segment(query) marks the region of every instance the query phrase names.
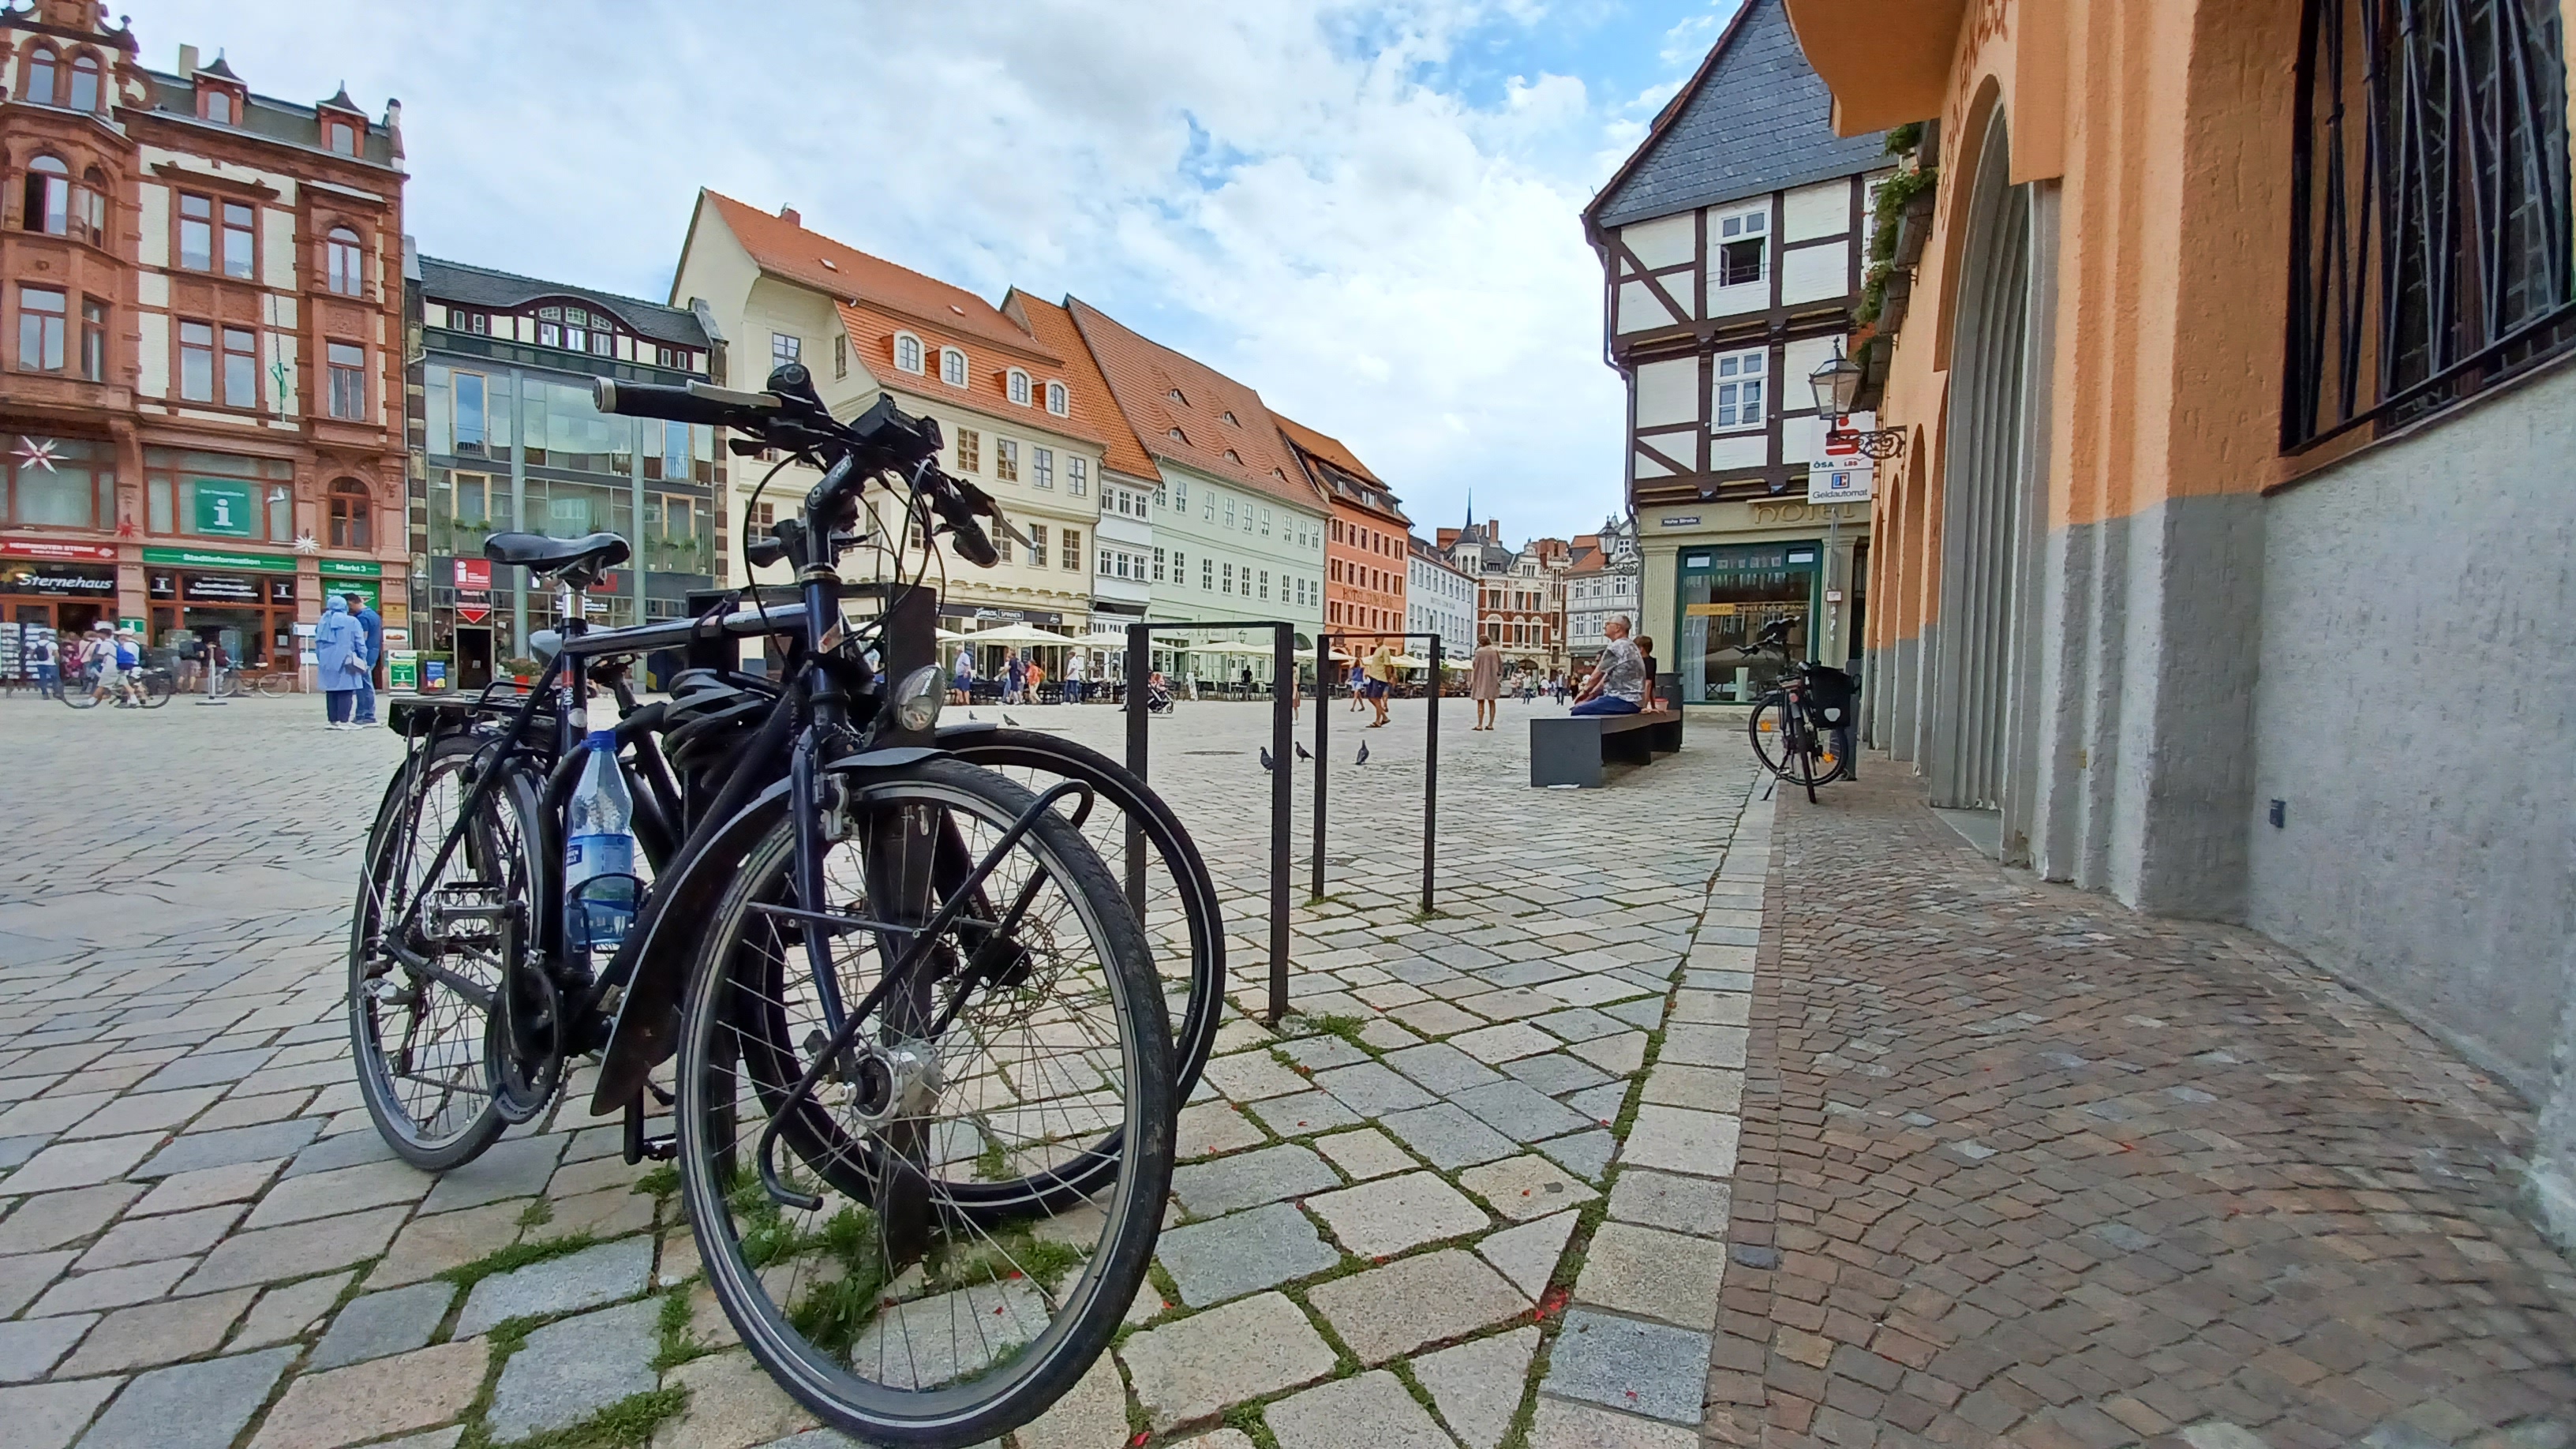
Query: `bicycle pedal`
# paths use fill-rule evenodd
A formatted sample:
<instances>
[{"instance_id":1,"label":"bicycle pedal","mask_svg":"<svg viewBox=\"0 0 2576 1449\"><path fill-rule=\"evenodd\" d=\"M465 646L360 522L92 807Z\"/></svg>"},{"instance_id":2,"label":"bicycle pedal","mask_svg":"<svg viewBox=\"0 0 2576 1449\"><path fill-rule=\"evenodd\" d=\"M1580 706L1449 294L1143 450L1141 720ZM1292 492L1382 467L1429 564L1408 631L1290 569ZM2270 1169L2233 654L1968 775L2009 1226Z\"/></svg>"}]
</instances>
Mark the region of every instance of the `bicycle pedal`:
<instances>
[{"instance_id":1,"label":"bicycle pedal","mask_svg":"<svg viewBox=\"0 0 2576 1449\"><path fill-rule=\"evenodd\" d=\"M640 1146L640 1159L658 1162L674 1160L678 1151L675 1134L646 1138Z\"/></svg>"}]
</instances>

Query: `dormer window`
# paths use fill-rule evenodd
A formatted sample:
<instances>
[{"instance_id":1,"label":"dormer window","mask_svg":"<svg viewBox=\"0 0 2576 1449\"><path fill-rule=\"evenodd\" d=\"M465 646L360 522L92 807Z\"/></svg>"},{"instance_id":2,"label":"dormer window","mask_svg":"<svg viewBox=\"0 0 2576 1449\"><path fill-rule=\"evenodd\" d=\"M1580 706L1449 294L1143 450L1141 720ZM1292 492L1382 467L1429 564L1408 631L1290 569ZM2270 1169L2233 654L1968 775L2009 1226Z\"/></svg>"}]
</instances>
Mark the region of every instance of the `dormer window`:
<instances>
[{"instance_id":1,"label":"dormer window","mask_svg":"<svg viewBox=\"0 0 2576 1449\"><path fill-rule=\"evenodd\" d=\"M1241 426L1235 415L1229 410L1221 413L1222 420L1229 425Z\"/></svg>"},{"instance_id":2,"label":"dormer window","mask_svg":"<svg viewBox=\"0 0 2576 1449\"><path fill-rule=\"evenodd\" d=\"M349 121L334 119L326 123L325 130L327 149L337 154L354 156L357 152L355 127Z\"/></svg>"},{"instance_id":3,"label":"dormer window","mask_svg":"<svg viewBox=\"0 0 2576 1449\"><path fill-rule=\"evenodd\" d=\"M1188 441L1182 429L1175 427L1168 430L1168 437L1172 440L1186 445Z\"/></svg>"},{"instance_id":4,"label":"dormer window","mask_svg":"<svg viewBox=\"0 0 2576 1449\"><path fill-rule=\"evenodd\" d=\"M951 348L942 349L942 380L950 386L962 388L968 386L969 368L968 359L962 351Z\"/></svg>"},{"instance_id":5,"label":"dormer window","mask_svg":"<svg viewBox=\"0 0 2576 1449\"><path fill-rule=\"evenodd\" d=\"M898 370L917 375L923 373L925 364L923 343L916 337L907 333L896 333L893 345L894 362Z\"/></svg>"},{"instance_id":6,"label":"dormer window","mask_svg":"<svg viewBox=\"0 0 2576 1449\"><path fill-rule=\"evenodd\" d=\"M1243 464L1241 456L1234 449L1226 449L1223 455L1227 460L1239 466Z\"/></svg>"},{"instance_id":7,"label":"dormer window","mask_svg":"<svg viewBox=\"0 0 2576 1449\"><path fill-rule=\"evenodd\" d=\"M1174 388L1167 391L1167 399L1184 407L1188 406L1187 399L1179 389Z\"/></svg>"},{"instance_id":8,"label":"dormer window","mask_svg":"<svg viewBox=\"0 0 2576 1449\"><path fill-rule=\"evenodd\" d=\"M1069 398L1066 386L1062 382L1051 381L1046 384L1045 392L1047 412L1057 416L1066 416L1069 411Z\"/></svg>"},{"instance_id":9,"label":"dormer window","mask_svg":"<svg viewBox=\"0 0 2576 1449\"><path fill-rule=\"evenodd\" d=\"M1024 406L1029 405L1032 398L1030 377L1024 371L1014 368L1007 372L1007 396L1012 403Z\"/></svg>"},{"instance_id":10,"label":"dormer window","mask_svg":"<svg viewBox=\"0 0 2576 1449\"><path fill-rule=\"evenodd\" d=\"M220 124L235 124L236 112L234 97L228 91L210 88L203 92L203 119Z\"/></svg>"}]
</instances>

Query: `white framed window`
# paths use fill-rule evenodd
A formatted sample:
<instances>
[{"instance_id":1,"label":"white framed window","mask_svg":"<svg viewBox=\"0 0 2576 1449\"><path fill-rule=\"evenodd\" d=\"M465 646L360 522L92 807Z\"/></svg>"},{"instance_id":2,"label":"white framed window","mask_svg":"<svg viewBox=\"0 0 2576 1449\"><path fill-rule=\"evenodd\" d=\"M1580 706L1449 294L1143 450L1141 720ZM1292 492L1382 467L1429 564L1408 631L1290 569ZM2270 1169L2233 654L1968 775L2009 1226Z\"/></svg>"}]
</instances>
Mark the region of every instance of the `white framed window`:
<instances>
[{"instance_id":1,"label":"white framed window","mask_svg":"<svg viewBox=\"0 0 2576 1449\"><path fill-rule=\"evenodd\" d=\"M963 388L968 384L968 359L962 351L952 348L942 349L941 359L942 367L941 375L944 382L951 386Z\"/></svg>"},{"instance_id":2,"label":"white framed window","mask_svg":"<svg viewBox=\"0 0 2576 1449\"><path fill-rule=\"evenodd\" d=\"M994 443L995 469L994 476L998 482L1015 482L1019 480L1019 443L1015 440L997 438ZM953 357L959 354L949 353Z\"/></svg>"},{"instance_id":3,"label":"white framed window","mask_svg":"<svg viewBox=\"0 0 2576 1449\"><path fill-rule=\"evenodd\" d=\"M1031 385L1029 375L1014 367L1007 372L1007 393L1010 401L1015 404L1025 406L1031 402Z\"/></svg>"},{"instance_id":4,"label":"white framed window","mask_svg":"<svg viewBox=\"0 0 2576 1449\"><path fill-rule=\"evenodd\" d=\"M1271 509L1264 507L1261 511L1259 533L1263 536L1271 536L1273 519Z\"/></svg>"},{"instance_id":5,"label":"white framed window","mask_svg":"<svg viewBox=\"0 0 2576 1449\"><path fill-rule=\"evenodd\" d=\"M1054 489L1055 455L1053 449L1037 446L1032 452L1033 472L1032 484L1036 488L1050 490Z\"/></svg>"},{"instance_id":6,"label":"white framed window","mask_svg":"<svg viewBox=\"0 0 2576 1449\"><path fill-rule=\"evenodd\" d=\"M900 371L917 375L923 373L925 353L922 343L919 338L908 333L898 332L894 339L894 363Z\"/></svg>"},{"instance_id":7,"label":"white framed window","mask_svg":"<svg viewBox=\"0 0 2576 1449\"><path fill-rule=\"evenodd\" d=\"M1203 495L1202 510L1203 521L1211 521L1215 520L1216 496L1213 492ZM1231 520L1231 508L1229 504L1229 524Z\"/></svg>"},{"instance_id":8,"label":"white framed window","mask_svg":"<svg viewBox=\"0 0 2576 1449\"><path fill-rule=\"evenodd\" d=\"M1165 549L1155 547L1151 552L1151 582L1165 582L1166 566Z\"/></svg>"},{"instance_id":9,"label":"white framed window","mask_svg":"<svg viewBox=\"0 0 2576 1449\"><path fill-rule=\"evenodd\" d=\"M1717 356L1714 360L1712 430L1741 430L1763 426L1767 362L1765 351L1758 350Z\"/></svg>"},{"instance_id":10,"label":"white framed window","mask_svg":"<svg viewBox=\"0 0 2576 1449\"><path fill-rule=\"evenodd\" d=\"M1712 218L1712 239L1717 253L1712 259L1710 282L1717 287L1731 287L1760 283L1767 275L1769 205Z\"/></svg>"},{"instance_id":11,"label":"white framed window","mask_svg":"<svg viewBox=\"0 0 2576 1449\"><path fill-rule=\"evenodd\" d=\"M834 365L834 375L836 379L846 377L848 369L848 338L846 333L835 334L833 341Z\"/></svg>"},{"instance_id":12,"label":"white framed window","mask_svg":"<svg viewBox=\"0 0 2576 1449\"><path fill-rule=\"evenodd\" d=\"M1067 492L1070 497L1085 497L1088 490L1088 461L1080 455L1068 455L1066 462Z\"/></svg>"},{"instance_id":13,"label":"white framed window","mask_svg":"<svg viewBox=\"0 0 2576 1449\"><path fill-rule=\"evenodd\" d=\"M1230 529L1235 525L1237 512L1235 500L1228 496L1224 503L1224 523Z\"/></svg>"},{"instance_id":14,"label":"white framed window","mask_svg":"<svg viewBox=\"0 0 2576 1449\"><path fill-rule=\"evenodd\" d=\"M1173 479L1170 485L1171 489L1172 507L1185 514L1189 507L1188 488L1186 478Z\"/></svg>"},{"instance_id":15,"label":"white framed window","mask_svg":"<svg viewBox=\"0 0 2576 1449\"><path fill-rule=\"evenodd\" d=\"M1215 565L1213 560L1202 558L1202 564L1200 586L1203 591L1212 591L1215 587Z\"/></svg>"},{"instance_id":16,"label":"white framed window","mask_svg":"<svg viewBox=\"0 0 2576 1449\"><path fill-rule=\"evenodd\" d=\"M801 361L801 338L781 333L772 333L772 368Z\"/></svg>"},{"instance_id":17,"label":"white framed window","mask_svg":"<svg viewBox=\"0 0 2576 1449\"><path fill-rule=\"evenodd\" d=\"M1171 555L1171 580L1176 584L1186 584L1188 575L1186 555L1184 551L1175 549Z\"/></svg>"},{"instance_id":18,"label":"white framed window","mask_svg":"<svg viewBox=\"0 0 2576 1449\"><path fill-rule=\"evenodd\" d=\"M1045 386L1045 405L1048 412L1057 416L1066 416L1069 411L1069 397L1066 385L1059 381L1049 381Z\"/></svg>"}]
</instances>

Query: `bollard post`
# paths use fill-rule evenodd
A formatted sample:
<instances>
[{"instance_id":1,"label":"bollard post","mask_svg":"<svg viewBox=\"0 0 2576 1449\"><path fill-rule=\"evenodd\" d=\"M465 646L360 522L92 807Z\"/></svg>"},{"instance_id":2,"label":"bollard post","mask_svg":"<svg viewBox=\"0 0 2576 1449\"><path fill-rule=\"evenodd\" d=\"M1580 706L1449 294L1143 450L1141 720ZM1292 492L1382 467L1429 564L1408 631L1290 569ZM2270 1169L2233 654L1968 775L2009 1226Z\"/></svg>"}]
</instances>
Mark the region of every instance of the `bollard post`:
<instances>
[{"instance_id":1,"label":"bollard post","mask_svg":"<svg viewBox=\"0 0 2576 1449\"><path fill-rule=\"evenodd\" d=\"M1320 900L1325 894L1327 823L1328 724L1333 698L1326 685L1335 635L1321 634L1318 638L1318 713L1314 741L1315 767L1311 815L1312 847L1310 865L1310 901Z\"/></svg>"},{"instance_id":2,"label":"bollard post","mask_svg":"<svg viewBox=\"0 0 2576 1449\"><path fill-rule=\"evenodd\" d=\"M1281 623L1274 628L1272 819L1270 886L1270 982L1268 1024L1276 1028L1288 1013L1291 855L1290 829L1293 792L1294 679L1294 633L1291 624Z\"/></svg>"},{"instance_id":3,"label":"bollard post","mask_svg":"<svg viewBox=\"0 0 2576 1449\"><path fill-rule=\"evenodd\" d=\"M1151 626L1141 622L1128 625L1125 694L1126 708L1126 766L1141 783L1147 778L1149 747L1147 692L1146 683L1150 676ZM1144 844L1141 824L1131 817L1125 830L1123 874L1129 905L1141 926L1145 916Z\"/></svg>"},{"instance_id":4,"label":"bollard post","mask_svg":"<svg viewBox=\"0 0 2576 1449\"><path fill-rule=\"evenodd\" d=\"M1434 879L1436 852L1438 794L1437 781L1439 746L1439 712L1442 682L1442 652L1440 636L1430 635L1425 776L1421 910L1426 915L1434 910Z\"/></svg>"}]
</instances>

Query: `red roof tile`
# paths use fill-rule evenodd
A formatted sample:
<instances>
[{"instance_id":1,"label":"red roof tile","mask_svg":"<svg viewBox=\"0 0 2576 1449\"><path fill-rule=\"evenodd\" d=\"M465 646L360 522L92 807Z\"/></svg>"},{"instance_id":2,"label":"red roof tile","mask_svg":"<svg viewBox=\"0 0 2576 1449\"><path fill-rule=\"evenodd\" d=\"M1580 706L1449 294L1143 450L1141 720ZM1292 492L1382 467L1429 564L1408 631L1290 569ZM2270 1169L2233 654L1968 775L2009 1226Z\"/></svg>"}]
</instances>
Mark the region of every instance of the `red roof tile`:
<instances>
[{"instance_id":1,"label":"red roof tile","mask_svg":"<svg viewBox=\"0 0 2576 1449\"><path fill-rule=\"evenodd\" d=\"M977 342L1001 346L1032 362L1056 362L1033 337L972 293L847 246L785 218L704 189L701 203L711 206L762 270L844 299L873 304L912 321L928 324Z\"/></svg>"},{"instance_id":2,"label":"red roof tile","mask_svg":"<svg viewBox=\"0 0 2576 1449\"><path fill-rule=\"evenodd\" d=\"M1158 478L1158 471L1119 409L1108 384L1067 308L1041 300L1014 287L1005 297L1001 309L1006 317L1029 330L1041 345L1064 360L1063 370L1074 412L1094 431L1090 433L1104 443L1106 467L1147 482Z\"/></svg>"},{"instance_id":3,"label":"red roof tile","mask_svg":"<svg viewBox=\"0 0 2576 1449\"><path fill-rule=\"evenodd\" d=\"M1190 357L1142 337L1088 304L1070 296L1064 303L1106 381L1119 409L1146 452L1305 507L1323 508L1323 498L1288 452L1273 416L1252 389Z\"/></svg>"}]
</instances>

